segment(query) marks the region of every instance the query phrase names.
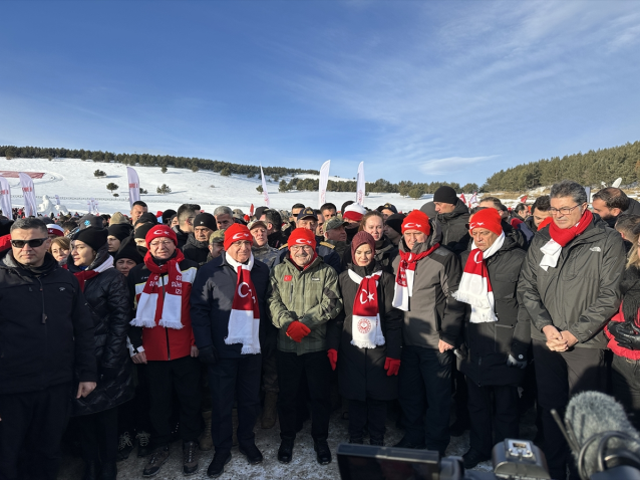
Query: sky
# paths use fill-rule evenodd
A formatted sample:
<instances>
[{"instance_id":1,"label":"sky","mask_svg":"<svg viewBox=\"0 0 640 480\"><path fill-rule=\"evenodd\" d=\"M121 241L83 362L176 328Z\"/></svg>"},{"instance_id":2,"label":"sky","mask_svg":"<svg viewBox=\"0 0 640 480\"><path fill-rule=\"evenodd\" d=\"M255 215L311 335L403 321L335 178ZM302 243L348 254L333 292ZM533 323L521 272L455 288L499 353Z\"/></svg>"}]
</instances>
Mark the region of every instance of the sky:
<instances>
[{"instance_id":1,"label":"sky","mask_svg":"<svg viewBox=\"0 0 640 480\"><path fill-rule=\"evenodd\" d=\"M632 0L493 1L343 0L56 1L1 0L0 9L0 145L78 148L207 158L237 163L319 169L324 160L331 159L331 175L355 177L358 163L364 160L367 182L382 178L392 181L481 183L494 172L522 163L640 141L640 2Z\"/></svg>"}]
</instances>

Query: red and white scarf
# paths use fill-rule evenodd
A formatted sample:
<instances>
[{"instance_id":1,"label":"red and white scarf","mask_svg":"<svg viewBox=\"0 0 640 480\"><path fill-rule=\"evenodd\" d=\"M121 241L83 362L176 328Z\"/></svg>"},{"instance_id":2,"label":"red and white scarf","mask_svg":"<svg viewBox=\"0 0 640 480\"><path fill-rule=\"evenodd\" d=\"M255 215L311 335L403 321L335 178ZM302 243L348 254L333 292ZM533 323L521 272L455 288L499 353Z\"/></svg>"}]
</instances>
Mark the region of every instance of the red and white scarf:
<instances>
[{"instance_id":1,"label":"red and white scarf","mask_svg":"<svg viewBox=\"0 0 640 480\"><path fill-rule=\"evenodd\" d=\"M354 301L352 319L352 339L351 344L359 348L374 348L385 344L385 339L382 333L377 292L377 285L383 271L378 271L370 275L363 278L349 268L348 272L350 279L359 285Z\"/></svg>"},{"instance_id":2,"label":"red and white scarf","mask_svg":"<svg viewBox=\"0 0 640 480\"><path fill-rule=\"evenodd\" d=\"M176 250L176 256L160 266L155 263L151 254L147 252L144 259L145 265L151 272L138 301L135 318L131 322L131 326L153 328L157 325L167 328L182 329L183 325L181 321L182 313L182 294L183 290L182 273L178 264L185 258L181 250ZM166 273L165 280L163 286L163 277Z\"/></svg>"},{"instance_id":3,"label":"red and white scarf","mask_svg":"<svg viewBox=\"0 0 640 480\"><path fill-rule=\"evenodd\" d=\"M495 314L495 301L488 273L486 259L492 256L503 246L505 238L503 231L493 244L484 252L476 247L475 242L472 245L472 249L466 262L459 286L458 290L452 295L457 300L471 305L470 323L478 323L495 322L498 320Z\"/></svg>"},{"instance_id":4,"label":"red and white scarf","mask_svg":"<svg viewBox=\"0 0 640 480\"><path fill-rule=\"evenodd\" d=\"M228 253L225 253L227 263L233 267L238 273L236 286L228 326L228 335L225 339L225 344L229 345L242 343L241 354L261 354L259 335L260 319L259 306L254 285L253 285L250 274L254 264L254 257L252 253L247 264L243 264L235 261Z\"/></svg>"},{"instance_id":5,"label":"red and white scarf","mask_svg":"<svg viewBox=\"0 0 640 480\"><path fill-rule=\"evenodd\" d=\"M394 297L392 303L393 307L399 308L400 310L409 311L409 299L412 295L414 278L417 262L428 256L440 246L438 242L428 250L419 254L399 250L400 260L396 277L396 282L394 288Z\"/></svg>"},{"instance_id":6,"label":"red and white scarf","mask_svg":"<svg viewBox=\"0 0 640 480\"><path fill-rule=\"evenodd\" d=\"M539 265L543 269L547 271L549 267L555 268L557 264L562 248L579 235L584 232L593 219L593 215L587 208L577 224L567 229L561 229L552 220L549 225L549 233L551 238L540 250L544 255Z\"/></svg>"},{"instance_id":7,"label":"red and white scarf","mask_svg":"<svg viewBox=\"0 0 640 480\"><path fill-rule=\"evenodd\" d=\"M88 280L97 276L101 273L111 268L114 268L114 263L113 258L110 254L102 263L93 269L89 270L87 269L76 272L74 272L74 275L78 281L82 292L84 292L85 287ZM68 265L66 264L62 267L68 270Z\"/></svg>"}]
</instances>

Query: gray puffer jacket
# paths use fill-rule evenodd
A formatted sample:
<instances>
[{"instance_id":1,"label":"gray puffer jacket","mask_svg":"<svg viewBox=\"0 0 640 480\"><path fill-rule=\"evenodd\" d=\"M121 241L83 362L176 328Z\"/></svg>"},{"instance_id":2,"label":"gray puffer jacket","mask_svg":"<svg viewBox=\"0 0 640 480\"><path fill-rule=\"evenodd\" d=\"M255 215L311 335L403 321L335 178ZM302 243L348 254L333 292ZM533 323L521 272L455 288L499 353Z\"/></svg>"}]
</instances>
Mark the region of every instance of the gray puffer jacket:
<instances>
[{"instance_id":1,"label":"gray puffer jacket","mask_svg":"<svg viewBox=\"0 0 640 480\"><path fill-rule=\"evenodd\" d=\"M568 330L580 341L575 347L604 349L607 343L602 330L604 326L617 311L620 303L620 293L619 284L624 274L626 257L622 238L615 230L611 229L601 220L595 219L582 234L563 247L556 268L549 267L547 272L539 266L544 255L540 250L550 239L548 226L537 232L532 241L525 260L519 282L518 290L522 294L524 305L530 315L532 324L531 331L533 339L546 340L542 330L546 325L553 325L560 330Z\"/></svg>"}]
</instances>

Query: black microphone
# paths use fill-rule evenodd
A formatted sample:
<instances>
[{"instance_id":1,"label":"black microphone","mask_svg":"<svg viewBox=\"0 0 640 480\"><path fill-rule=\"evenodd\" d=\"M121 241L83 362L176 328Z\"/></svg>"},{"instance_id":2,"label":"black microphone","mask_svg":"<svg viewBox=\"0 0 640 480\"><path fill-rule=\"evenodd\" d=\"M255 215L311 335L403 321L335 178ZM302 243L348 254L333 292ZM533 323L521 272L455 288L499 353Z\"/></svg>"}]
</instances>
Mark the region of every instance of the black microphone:
<instances>
[{"instance_id":1,"label":"black microphone","mask_svg":"<svg viewBox=\"0 0 640 480\"><path fill-rule=\"evenodd\" d=\"M560 427L568 441L577 464L579 473L583 480L587 480L594 474L619 465L628 465L640 469L640 434L630 423L621 404L610 396L597 391L588 391L576 395L572 398L567 407L565 417L566 431L560 422Z\"/></svg>"}]
</instances>

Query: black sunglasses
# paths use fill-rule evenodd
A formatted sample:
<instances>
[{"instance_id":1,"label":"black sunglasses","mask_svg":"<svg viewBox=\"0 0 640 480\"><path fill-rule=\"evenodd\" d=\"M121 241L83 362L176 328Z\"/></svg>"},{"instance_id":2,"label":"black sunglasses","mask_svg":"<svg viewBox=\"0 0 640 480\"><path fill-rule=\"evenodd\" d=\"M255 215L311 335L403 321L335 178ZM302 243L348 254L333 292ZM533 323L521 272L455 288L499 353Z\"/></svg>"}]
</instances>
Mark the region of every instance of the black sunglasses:
<instances>
[{"instance_id":1,"label":"black sunglasses","mask_svg":"<svg viewBox=\"0 0 640 480\"><path fill-rule=\"evenodd\" d=\"M11 243L14 248L22 249L26 244L31 248L39 247L49 238L39 238L41 239L21 240L11 240Z\"/></svg>"}]
</instances>

